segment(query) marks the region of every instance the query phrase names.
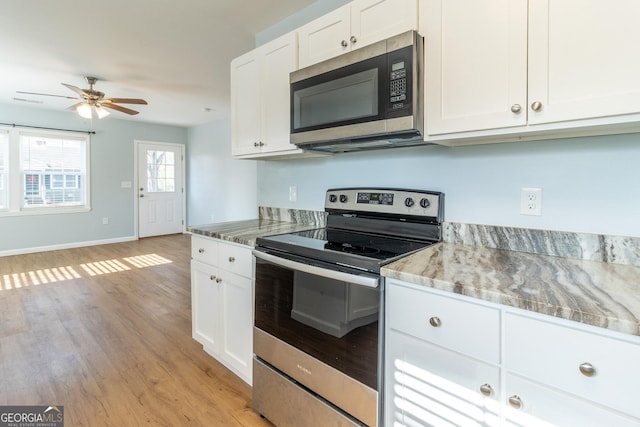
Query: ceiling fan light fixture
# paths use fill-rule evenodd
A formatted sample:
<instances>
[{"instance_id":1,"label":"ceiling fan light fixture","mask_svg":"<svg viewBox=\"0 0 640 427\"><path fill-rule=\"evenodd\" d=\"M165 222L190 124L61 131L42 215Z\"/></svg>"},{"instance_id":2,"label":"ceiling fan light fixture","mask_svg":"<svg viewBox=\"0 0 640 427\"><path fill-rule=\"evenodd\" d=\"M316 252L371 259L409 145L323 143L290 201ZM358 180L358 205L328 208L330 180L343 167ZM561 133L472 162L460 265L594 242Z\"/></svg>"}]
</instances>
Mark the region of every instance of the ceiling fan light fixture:
<instances>
[{"instance_id":1,"label":"ceiling fan light fixture","mask_svg":"<svg viewBox=\"0 0 640 427\"><path fill-rule=\"evenodd\" d=\"M91 105L85 102L80 104L76 107L76 109L77 113L82 117L86 119L91 119L92 117L92 112Z\"/></svg>"},{"instance_id":2,"label":"ceiling fan light fixture","mask_svg":"<svg viewBox=\"0 0 640 427\"><path fill-rule=\"evenodd\" d=\"M100 105L96 103L95 107L96 113L99 119L101 119L107 117L110 113Z\"/></svg>"}]
</instances>

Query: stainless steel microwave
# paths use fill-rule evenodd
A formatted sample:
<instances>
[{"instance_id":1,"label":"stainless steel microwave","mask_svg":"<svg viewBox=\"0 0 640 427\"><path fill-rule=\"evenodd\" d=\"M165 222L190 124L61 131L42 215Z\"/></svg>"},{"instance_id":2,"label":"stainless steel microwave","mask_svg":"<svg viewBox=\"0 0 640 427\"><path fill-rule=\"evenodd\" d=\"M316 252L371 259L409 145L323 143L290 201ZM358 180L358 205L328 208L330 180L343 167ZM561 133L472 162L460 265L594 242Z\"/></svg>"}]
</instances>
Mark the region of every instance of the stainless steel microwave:
<instances>
[{"instance_id":1,"label":"stainless steel microwave","mask_svg":"<svg viewBox=\"0 0 640 427\"><path fill-rule=\"evenodd\" d=\"M341 152L411 145L424 144L423 137L423 38L413 30L294 72L290 73L291 142L300 148L316 151Z\"/></svg>"}]
</instances>

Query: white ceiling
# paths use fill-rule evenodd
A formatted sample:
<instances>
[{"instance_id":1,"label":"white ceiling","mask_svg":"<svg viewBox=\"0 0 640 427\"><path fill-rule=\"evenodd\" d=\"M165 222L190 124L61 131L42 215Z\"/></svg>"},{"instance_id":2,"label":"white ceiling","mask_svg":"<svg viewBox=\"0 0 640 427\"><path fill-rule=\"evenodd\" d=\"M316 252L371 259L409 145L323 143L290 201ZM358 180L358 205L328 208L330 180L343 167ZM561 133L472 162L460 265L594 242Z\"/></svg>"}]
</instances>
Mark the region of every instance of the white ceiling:
<instances>
[{"instance_id":1,"label":"white ceiling","mask_svg":"<svg viewBox=\"0 0 640 427\"><path fill-rule=\"evenodd\" d=\"M94 89L102 91L109 97L146 99L150 105L123 105L141 112L136 117L113 111L111 117L141 121L186 126L201 124L229 114L229 64L231 59L255 47L255 34L311 4L313 0L0 0L0 103L63 111L75 102L62 98L16 94L20 91L76 96L62 82L88 89L84 76L90 75L100 78ZM19 98L42 103L13 100Z\"/></svg>"}]
</instances>

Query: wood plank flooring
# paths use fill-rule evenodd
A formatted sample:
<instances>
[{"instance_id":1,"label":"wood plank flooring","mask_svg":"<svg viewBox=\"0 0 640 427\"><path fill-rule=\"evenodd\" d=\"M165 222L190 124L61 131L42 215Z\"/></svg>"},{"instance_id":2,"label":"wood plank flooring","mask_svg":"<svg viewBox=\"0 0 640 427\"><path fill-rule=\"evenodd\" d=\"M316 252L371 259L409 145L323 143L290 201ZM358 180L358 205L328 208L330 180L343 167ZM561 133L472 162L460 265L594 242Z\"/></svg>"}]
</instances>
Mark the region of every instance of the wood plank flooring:
<instances>
[{"instance_id":1,"label":"wood plank flooring","mask_svg":"<svg viewBox=\"0 0 640 427\"><path fill-rule=\"evenodd\" d=\"M0 405L65 405L65 426L271 426L250 408L250 387L209 356L191 336L190 262L190 235L172 235L129 242L0 258Z\"/></svg>"}]
</instances>

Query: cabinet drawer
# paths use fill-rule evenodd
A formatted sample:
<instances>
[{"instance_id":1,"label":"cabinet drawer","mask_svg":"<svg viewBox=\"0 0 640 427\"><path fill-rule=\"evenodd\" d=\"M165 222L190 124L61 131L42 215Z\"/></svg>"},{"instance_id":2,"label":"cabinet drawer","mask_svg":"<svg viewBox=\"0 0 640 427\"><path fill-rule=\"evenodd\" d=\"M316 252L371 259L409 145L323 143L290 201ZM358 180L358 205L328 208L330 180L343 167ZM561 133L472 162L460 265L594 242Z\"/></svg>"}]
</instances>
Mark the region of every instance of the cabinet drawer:
<instances>
[{"instance_id":1,"label":"cabinet drawer","mask_svg":"<svg viewBox=\"0 0 640 427\"><path fill-rule=\"evenodd\" d=\"M218 249L218 257L219 261L218 265L221 269L226 270L244 277L251 278L252 276L252 264L253 260L250 247L247 247L221 243Z\"/></svg>"},{"instance_id":2,"label":"cabinet drawer","mask_svg":"<svg viewBox=\"0 0 640 427\"><path fill-rule=\"evenodd\" d=\"M506 375L506 389L503 414L507 425L529 427L576 426L598 426L637 427L640 420L630 418L609 410L586 400L534 383L514 375ZM508 399L516 395L522 403L522 407L518 409L512 408Z\"/></svg>"},{"instance_id":3,"label":"cabinet drawer","mask_svg":"<svg viewBox=\"0 0 640 427\"><path fill-rule=\"evenodd\" d=\"M603 334L575 329L556 322L549 322L514 313L507 313L505 317L505 366L508 370L541 383L547 384L640 418L640 408L636 391L640 380L640 339L636 340L634 336L627 341ZM580 367L587 362L596 370L593 376L587 376L581 372Z\"/></svg>"},{"instance_id":4,"label":"cabinet drawer","mask_svg":"<svg viewBox=\"0 0 640 427\"><path fill-rule=\"evenodd\" d=\"M464 301L457 298L439 295L427 290L418 290L396 285L391 281L387 291L387 311L389 326L391 328L443 347L451 349L482 360L494 363L500 363L500 310L470 302Z\"/></svg>"},{"instance_id":5,"label":"cabinet drawer","mask_svg":"<svg viewBox=\"0 0 640 427\"><path fill-rule=\"evenodd\" d=\"M206 238L198 237L192 235L191 242L191 253L192 259L212 265L217 265L218 261L218 242L215 240Z\"/></svg>"}]
</instances>

